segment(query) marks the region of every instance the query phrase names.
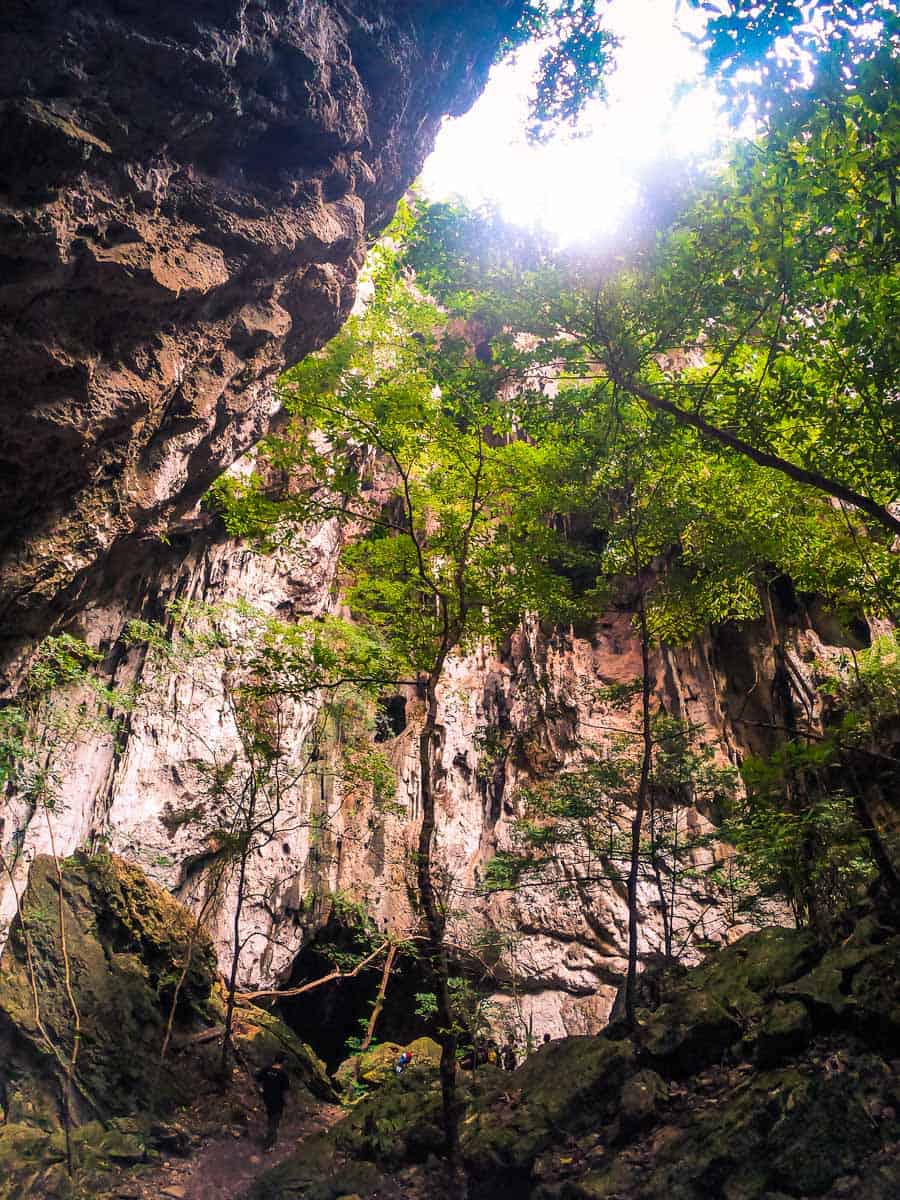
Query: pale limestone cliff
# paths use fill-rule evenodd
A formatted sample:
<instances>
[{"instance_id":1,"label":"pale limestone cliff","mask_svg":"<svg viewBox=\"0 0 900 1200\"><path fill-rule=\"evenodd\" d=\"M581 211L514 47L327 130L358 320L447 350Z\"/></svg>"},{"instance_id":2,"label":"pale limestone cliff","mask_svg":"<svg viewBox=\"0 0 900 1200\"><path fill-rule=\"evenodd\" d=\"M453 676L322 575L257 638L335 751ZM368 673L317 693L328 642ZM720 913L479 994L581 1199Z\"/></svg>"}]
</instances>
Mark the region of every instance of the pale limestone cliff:
<instances>
[{"instance_id":1,"label":"pale limestone cliff","mask_svg":"<svg viewBox=\"0 0 900 1200\"><path fill-rule=\"evenodd\" d=\"M519 786L578 761L586 746L609 744L617 729L634 728L634 714L611 707L601 689L635 678L641 661L625 596L622 605L577 631L528 625L499 646L452 660L440 695L442 737L438 857L448 870L451 904L461 915L453 921L449 937L462 956L480 930L496 930L503 950L495 969L523 1021L551 1033L594 1031L607 1018L623 970L628 916L622 883L581 881L577 867L562 873L560 885L485 896L481 888L486 861L510 844L511 824L520 813ZM130 618L160 619L171 597L218 603L241 599L273 614L315 615L332 608L340 533L331 524L313 531L301 553L268 558L208 530L204 520L170 546L145 540L141 559L127 543L80 596L69 624L105 653L109 679L119 688L137 684L144 694L119 733L87 735L67 751L61 809L54 821L57 853L106 844L199 910L206 898L216 851L198 825L172 818L198 797L193 761L233 753L237 734L215 665L195 675L161 679L148 669L142 649L126 646L121 637ZM271 986L288 977L294 958L328 913L322 898L339 890L366 902L380 924L395 931L413 931L409 859L417 835L417 699L411 686L405 689L405 728L383 744L397 772L397 802L381 808L368 798L342 796L326 765L307 771L292 787L276 835L251 862L240 936L245 940L239 981L248 987ZM770 745L773 710L771 647L763 623L742 629L727 627L686 647L653 655L655 699L667 712L705 727L722 763ZM779 612L791 670L815 719L821 712L814 681L814 661L828 655L828 630L803 607ZM700 888L678 914L688 960L707 940L728 940L744 931ZM2 839L21 845L20 880L30 858L51 848L46 816L21 809L6 812ZM224 968L229 960L236 885L232 871L205 913ZM642 956L651 960L662 944L655 889L642 883ZM314 721L314 705L296 705L291 715L291 744L299 750ZM690 809L683 817L693 831L712 829L709 813ZM6 886L2 920L12 916L13 897Z\"/></svg>"}]
</instances>

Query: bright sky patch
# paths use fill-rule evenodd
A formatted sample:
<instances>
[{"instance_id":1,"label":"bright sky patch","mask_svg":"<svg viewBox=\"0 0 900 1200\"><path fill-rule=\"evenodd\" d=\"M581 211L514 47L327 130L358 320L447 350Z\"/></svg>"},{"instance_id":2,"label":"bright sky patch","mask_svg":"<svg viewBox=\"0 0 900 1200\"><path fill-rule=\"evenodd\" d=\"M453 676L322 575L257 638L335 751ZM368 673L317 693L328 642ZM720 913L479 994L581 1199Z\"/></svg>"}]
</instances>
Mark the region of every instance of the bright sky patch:
<instances>
[{"instance_id":1,"label":"bright sky patch","mask_svg":"<svg viewBox=\"0 0 900 1200\"><path fill-rule=\"evenodd\" d=\"M621 38L607 104L595 103L585 112L579 136L561 133L544 145L528 145L525 134L528 90L541 47L529 46L514 62L494 68L486 91L467 115L445 123L419 182L429 199L444 199L457 196L470 205L494 204L508 221L525 226L539 226L558 235L564 243L586 240L612 232L626 221L641 171L661 160L711 156L725 129L716 92L702 77L703 58L676 25L676 14L682 29L698 30L698 13L673 0L611 0L608 26Z\"/></svg>"}]
</instances>

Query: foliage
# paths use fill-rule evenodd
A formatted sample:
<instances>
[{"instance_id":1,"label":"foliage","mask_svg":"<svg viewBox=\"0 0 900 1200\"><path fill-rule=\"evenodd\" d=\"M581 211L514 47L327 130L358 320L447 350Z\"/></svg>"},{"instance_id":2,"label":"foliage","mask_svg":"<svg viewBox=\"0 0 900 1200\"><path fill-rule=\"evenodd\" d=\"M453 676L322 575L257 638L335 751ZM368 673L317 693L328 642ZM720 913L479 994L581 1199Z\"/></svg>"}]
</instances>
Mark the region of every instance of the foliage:
<instances>
[{"instance_id":1,"label":"foliage","mask_svg":"<svg viewBox=\"0 0 900 1200\"><path fill-rule=\"evenodd\" d=\"M524 815L513 824L513 849L496 853L487 866L483 884L488 892L535 886L555 893L561 899L589 905L592 889L607 882L625 883L631 856L631 823L640 772L642 749L640 734L627 727L611 735L607 747L583 748L589 756L583 763L523 789L519 798ZM709 904L715 897L720 864L708 846L708 834L688 827L686 812L698 806L709 813L723 812L735 791L735 772L717 761L712 747L700 740L700 729L660 713L653 718L652 760L649 781L649 819L640 841L639 877L658 890L664 919L666 954L676 956L693 933L691 924L681 911L685 900L703 896ZM706 858L706 867L696 865Z\"/></svg>"},{"instance_id":2,"label":"foliage","mask_svg":"<svg viewBox=\"0 0 900 1200\"><path fill-rule=\"evenodd\" d=\"M538 40L542 47L529 105L529 136L535 140L547 139L562 125L575 125L589 100L605 98L605 78L612 65L617 39L603 27L603 0L537 0L525 4L517 24L500 50L501 57L508 55L523 45Z\"/></svg>"},{"instance_id":3,"label":"foliage","mask_svg":"<svg viewBox=\"0 0 900 1200\"><path fill-rule=\"evenodd\" d=\"M787 898L799 924L813 923L820 926L858 899L865 884L873 878L874 864L851 797L840 790L820 789L800 811L792 811L785 803L785 771L813 771L826 764L833 747L791 745L768 761L748 760L742 769L747 786L747 795L734 806L723 828L723 835L733 844L748 877L764 895Z\"/></svg>"},{"instance_id":4,"label":"foliage","mask_svg":"<svg viewBox=\"0 0 900 1200\"><path fill-rule=\"evenodd\" d=\"M457 1037L466 1040L484 1036L490 1032L494 1020L498 1013L498 1007L474 981L462 974L454 974L448 981L451 998L454 1031ZM422 992L415 995L416 1006L415 1011L417 1015L432 1022L439 1018L437 1000L433 992Z\"/></svg>"},{"instance_id":5,"label":"foliage","mask_svg":"<svg viewBox=\"0 0 900 1200\"><path fill-rule=\"evenodd\" d=\"M874 640L869 649L844 656L828 668L823 667L823 676L819 685L821 693L832 697L836 711L831 738L845 746L870 745L876 743L882 724L900 712L900 634L892 632Z\"/></svg>"},{"instance_id":6,"label":"foliage","mask_svg":"<svg viewBox=\"0 0 900 1200\"><path fill-rule=\"evenodd\" d=\"M75 636L66 634L45 638L38 646L14 702L0 709L0 789L32 810L40 807L52 813L60 804L60 787L65 771L65 754L82 737L92 732L115 734L121 715L133 706L134 694L108 686L99 671L103 655ZM3 850L14 860L20 852L23 830L13 831L14 845Z\"/></svg>"},{"instance_id":7,"label":"foliage","mask_svg":"<svg viewBox=\"0 0 900 1200\"><path fill-rule=\"evenodd\" d=\"M798 733L767 759L749 758L741 767L747 792L731 806L722 832L735 845L742 869L764 894L787 896L799 922L823 925L839 915L876 873L870 822L864 803L865 789L876 785L881 771L890 779L896 775L897 762L885 753L880 737L882 729L900 710L900 651L896 633L890 633L865 650L821 666L820 692L831 699L833 712L825 735Z\"/></svg>"},{"instance_id":8,"label":"foliage","mask_svg":"<svg viewBox=\"0 0 900 1200\"><path fill-rule=\"evenodd\" d=\"M406 260L449 311L483 323L511 375L534 386L541 374L567 380L556 401L588 418L617 412L658 439L652 450L659 475L676 465L686 514L686 568L705 558L713 568L706 590L709 607L738 592L733 615L745 618L753 607L750 559L778 566L804 586L811 580L836 604L863 599L887 614L897 609L899 566L886 535L898 525L888 510L896 481L897 369L896 196L897 70L886 35L849 79L824 77L802 105L773 121L765 139L739 144L727 176L692 201L655 243L639 242L617 253L568 256L486 218L441 205L423 210L413 231Z\"/></svg>"},{"instance_id":9,"label":"foliage","mask_svg":"<svg viewBox=\"0 0 900 1200\"><path fill-rule=\"evenodd\" d=\"M342 555L342 581L351 610L364 631L376 631L413 672L427 672L446 634L454 645L466 646L514 627L524 610L573 614L578 609L569 584L552 563L573 553L546 518L559 499L548 494L545 466L553 450L521 437L526 410L502 388L505 366L481 359L461 331L448 328L441 310L402 277L394 240L377 249L373 269L374 296L365 314L352 318L324 352L307 359L283 377L280 394L294 421L287 432L262 443L258 472L215 493L230 532L253 533L269 545L295 538L308 521L335 518L363 533ZM285 493L265 488L266 472L291 473L292 485ZM392 237L401 238L406 217L402 216Z\"/></svg>"},{"instance_id":10,"label":"foliage","mask_svg":"<svg viewBox=\"0 0 900 1200\"><path fill-rule=\"evenodd\" d=\"M688 0L689 4L710 14L699 41L707 59L707 68L730 98L734 116L739 120L750 106L759 114L802 105L811 81L827 76L846 80L865 70L874 50L886 34L896 36L898 29L898 8L895 0L813 0L812 4L795 0L772 0L762 5L753 0Z\"/></svg>"}]
</instances>

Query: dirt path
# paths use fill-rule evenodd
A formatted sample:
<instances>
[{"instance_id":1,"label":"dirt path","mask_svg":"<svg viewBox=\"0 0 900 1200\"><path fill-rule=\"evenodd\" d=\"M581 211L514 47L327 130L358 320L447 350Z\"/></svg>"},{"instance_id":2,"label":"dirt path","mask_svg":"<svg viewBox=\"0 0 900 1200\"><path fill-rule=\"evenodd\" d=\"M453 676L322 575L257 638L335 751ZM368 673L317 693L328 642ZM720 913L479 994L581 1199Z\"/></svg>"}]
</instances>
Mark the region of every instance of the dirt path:
<instances>
[{"instance_id":1,"label":"dirt path","mask_svg":"<svg viewBox=\"0 0 900 1200\"><path fill-rule=\"evenodd\" d=\"M225 1125L186 1158L170 1157L152 1170L122 1184L110 1194L122 1200L239 1200L256 1178L288 1157L300 1141L327 1128L343 1115L343 1110L335 1105L316 1103L306 1107L288 1107L280 1129L278 1143L272 1152L263 1151L265 1119L261 1109L253 1108L245 1125Z\"/></svg>"}]
</instances>

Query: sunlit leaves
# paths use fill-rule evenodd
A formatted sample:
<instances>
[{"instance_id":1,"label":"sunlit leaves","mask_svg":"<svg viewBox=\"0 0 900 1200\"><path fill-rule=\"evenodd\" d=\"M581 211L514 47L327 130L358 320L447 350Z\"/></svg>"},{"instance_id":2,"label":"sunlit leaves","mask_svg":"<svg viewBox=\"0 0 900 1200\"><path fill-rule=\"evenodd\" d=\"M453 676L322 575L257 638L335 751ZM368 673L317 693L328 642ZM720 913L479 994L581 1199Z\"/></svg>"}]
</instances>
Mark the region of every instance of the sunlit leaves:
<instances>
[{"instance_id":1,"label":"sunlit leaves","mask_svg":"<svg viewBox=\"0 0 900 1200\"><path fill-rule=\"evenodd\" d=\"M562 125L575 125L587 102L605 97L605 78L612 65L617 38L603 27L605 0L535 0L524 5L518 23L501 49L501 56L510 54L524 44L537 40L541 42L542 49L529 106L529 136L539 140L549 137Z\"/></svg>"}]
</instances>

